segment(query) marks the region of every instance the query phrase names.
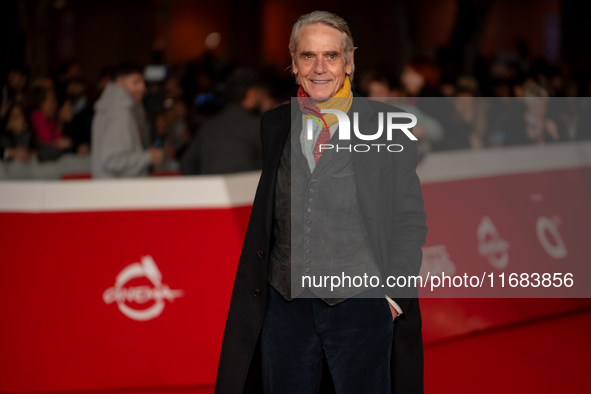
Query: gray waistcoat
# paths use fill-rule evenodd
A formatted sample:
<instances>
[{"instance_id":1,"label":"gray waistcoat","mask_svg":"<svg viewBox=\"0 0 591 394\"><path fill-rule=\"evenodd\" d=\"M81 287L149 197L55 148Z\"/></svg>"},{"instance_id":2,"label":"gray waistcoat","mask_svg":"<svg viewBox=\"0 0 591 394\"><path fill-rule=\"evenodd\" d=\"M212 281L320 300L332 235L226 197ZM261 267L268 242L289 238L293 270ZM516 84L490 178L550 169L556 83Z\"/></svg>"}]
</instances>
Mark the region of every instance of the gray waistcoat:
<instances>
[{"instance_id":1,"label":"gray waistcoat","mask_svg":"<svg viewBox=\"0 0 591 394\"><path fill-rule=\"evenodd\" d=\"M298 133L289 133L282 152L275 190L273 235L274 241L270 255L268 281L287 301L301 294L307 286L317 296L329 304L334 305L371 288L368 284L370 276L380 276L357 201L357 197L352 153L346 150L325 150L312 173L302 152ZM331 291L330 280L327 285L322 278L327 275L350 276L352 282ZM335 132L330 142L341 147L350 146L349 141L337 141L339 132ZM361 285L354 280L355 275L362 278L366 273L367 277ZM302 275L310 276L310 282L302 283Z\"/></svg>"}]
</instances>

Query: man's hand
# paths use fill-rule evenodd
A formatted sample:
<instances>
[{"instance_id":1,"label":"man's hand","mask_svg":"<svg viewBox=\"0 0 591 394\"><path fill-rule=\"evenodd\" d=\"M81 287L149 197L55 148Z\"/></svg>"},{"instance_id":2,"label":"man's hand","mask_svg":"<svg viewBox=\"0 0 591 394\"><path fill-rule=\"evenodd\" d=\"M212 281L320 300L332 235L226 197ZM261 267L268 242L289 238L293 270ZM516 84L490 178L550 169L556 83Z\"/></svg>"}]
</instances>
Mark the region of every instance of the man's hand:
<instances>
[{"instance_id":1,"label":"man's hand","mask_svg":"<svg viewBox=\"0 0 591 394\"><path fill-rule=\"evenodd\" d=\"M152 163L155 167L156 166L162 163L164 158L164 152L162 148L150 148L149 151L151 155Z\"/></svg>"},{"instance_id":2,"label":"man's hand","mask_svg":"<svg viewBox=\"0 0 591 394\"><path fill-rule=\"evenodd\" d=\"M393 321L398 315L398 312L396 310L389 301L388 304L388 305L392 314Z\"/></svg>"}]
</instances>

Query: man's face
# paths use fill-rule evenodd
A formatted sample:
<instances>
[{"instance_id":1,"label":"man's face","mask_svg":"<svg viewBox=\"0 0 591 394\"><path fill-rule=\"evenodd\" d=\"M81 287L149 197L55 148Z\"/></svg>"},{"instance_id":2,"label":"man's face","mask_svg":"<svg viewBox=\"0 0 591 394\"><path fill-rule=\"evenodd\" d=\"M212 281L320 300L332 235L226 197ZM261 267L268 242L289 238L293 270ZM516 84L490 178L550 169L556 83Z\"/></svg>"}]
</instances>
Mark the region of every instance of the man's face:
<instances>
[{"instance_id":1,"label":"man's face","mask_svg":"<svg viewBox=\"0 0 591 394\"><path fill-rule=\"evenodd\" d=\"M116 82L127 90L136 102L140 102L142 99L146 89L144 81L142 74L136 73L125 75L118 78Z\"/></svg>"},{"instance_id":2,"label":"man's face","mask_svg":"<svg viewBox=\"0 0 591 394\"><path fill-rule=\"evenodd\" d=\"M299 32L296 53L292 53L292 64L294 73L309 97L322 98L333 97L342 86L346 75L351 73L353 58L353 50L348 65L345 59L344 52L342 34L339 30L321 23L303 26Z\"/></svg>"}]
</instances>

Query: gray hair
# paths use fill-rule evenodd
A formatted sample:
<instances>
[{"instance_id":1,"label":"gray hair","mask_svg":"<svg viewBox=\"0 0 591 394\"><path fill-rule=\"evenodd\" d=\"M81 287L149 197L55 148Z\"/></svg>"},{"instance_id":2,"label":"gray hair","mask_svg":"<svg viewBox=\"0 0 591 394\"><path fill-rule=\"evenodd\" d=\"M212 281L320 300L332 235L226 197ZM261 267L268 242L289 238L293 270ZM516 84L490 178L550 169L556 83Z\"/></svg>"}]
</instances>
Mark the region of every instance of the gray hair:
<instances>
[{"instance_id":1,"label":"gray hair","mask_svg":"<svg viewBox=\"0 0 591 394\"><path fill-rule=\"evenodd\" d=\"M302 26L311 25L318 23L321 23L339 30L342 34L344 54L347 65L351 60L351 52L356 49L353 43L353 38L347 23L344 19L337 15L326 11L314 11L314 12L307 14L301 16L293 26L289 44L289 50L292 57L296 54L297 48L297 40L299 32ZM352 82L355 69L354 60L353 60L351 72L348 76Z\"/></svg>"}]
</instances>

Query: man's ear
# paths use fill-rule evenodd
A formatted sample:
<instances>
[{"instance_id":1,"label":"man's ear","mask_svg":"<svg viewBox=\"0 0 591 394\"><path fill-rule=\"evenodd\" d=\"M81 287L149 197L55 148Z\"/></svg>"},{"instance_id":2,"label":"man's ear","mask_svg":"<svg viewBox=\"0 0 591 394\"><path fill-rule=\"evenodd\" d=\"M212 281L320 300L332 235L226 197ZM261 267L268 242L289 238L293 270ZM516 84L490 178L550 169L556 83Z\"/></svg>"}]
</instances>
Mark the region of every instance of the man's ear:
<instances>
[{"instance_id":1,"label":"man's ear","mask_svg":"<svg viewBox=\"0 0 591 394\"><path fill-rule=\"evenodd\" d=\"M295 77L296 76L297 76L299 70L298 70L295 59L294 60L294 55L292 52L291 56L292 64L292 71Z\"/></svg>"},{"instance_id":2,"label":"man's ear","mask_svg":"<svg viewBox=\"0 0 591 394\"><path fill-rule=\"evenodd\" d=\"M352 66L354 62L354 49L350 51L350 58L345 70L347 75L350 75L352 71Z\"/></svg>"}]
</instances>

